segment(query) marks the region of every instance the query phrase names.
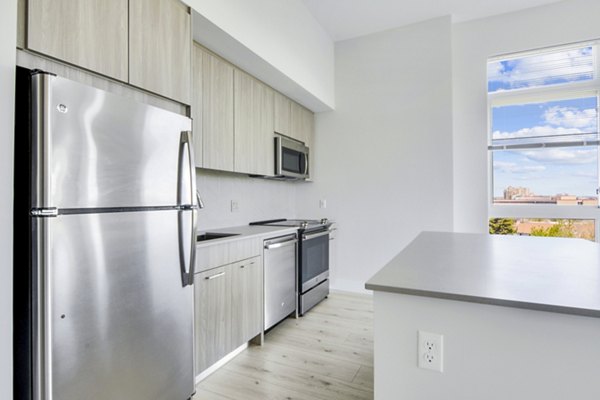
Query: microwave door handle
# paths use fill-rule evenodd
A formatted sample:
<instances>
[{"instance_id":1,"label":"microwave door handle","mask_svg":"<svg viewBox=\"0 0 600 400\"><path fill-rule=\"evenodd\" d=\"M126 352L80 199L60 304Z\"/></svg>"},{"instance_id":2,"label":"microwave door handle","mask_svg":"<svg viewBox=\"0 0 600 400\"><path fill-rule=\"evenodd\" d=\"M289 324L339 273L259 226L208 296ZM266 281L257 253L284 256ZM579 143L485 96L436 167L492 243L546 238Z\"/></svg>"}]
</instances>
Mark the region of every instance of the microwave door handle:
<instances>
[{"instance_id":1,"label":"microwave door handle","mask_svg":"<svg viewBox=\"0 0 600 400\"><path fill-rule=\"evenodd\" d=\"M303 153L305 161L304 171L303 175L306 176L307 176L309 168L308 167L309 160L308 153L306 152Z\"/></svg>"}]
</instances>

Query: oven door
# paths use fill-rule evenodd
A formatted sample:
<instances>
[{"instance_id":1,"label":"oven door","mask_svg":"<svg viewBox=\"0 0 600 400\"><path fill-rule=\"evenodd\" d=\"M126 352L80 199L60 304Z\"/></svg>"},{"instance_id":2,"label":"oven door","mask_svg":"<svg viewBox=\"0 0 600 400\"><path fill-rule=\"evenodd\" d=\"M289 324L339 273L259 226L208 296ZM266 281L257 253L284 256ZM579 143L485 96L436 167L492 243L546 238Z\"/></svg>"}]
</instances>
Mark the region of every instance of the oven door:
<instances>
[{"instance_id":1,"label":"oven door","mask_svg":"<svg viewBox=\"0 0 600 400\"><path fill-rule=\"evenodd\" d=\"M301 293L304 293L325 280L329 278L329 230L316 232L306 233L302 234L300 261L300 273Z\"/></svg>"},{"instance_id":2,"label":"oven door","mask_svg":"<svg viewBox=\"0 0 600 400\"><path fill-rule=\"evenodd\" d=\"M309 149L301 143L280 137L275 137L276 160L275 175L285 177L304 179L309 177Z\"/></svg>"}]
</instances>

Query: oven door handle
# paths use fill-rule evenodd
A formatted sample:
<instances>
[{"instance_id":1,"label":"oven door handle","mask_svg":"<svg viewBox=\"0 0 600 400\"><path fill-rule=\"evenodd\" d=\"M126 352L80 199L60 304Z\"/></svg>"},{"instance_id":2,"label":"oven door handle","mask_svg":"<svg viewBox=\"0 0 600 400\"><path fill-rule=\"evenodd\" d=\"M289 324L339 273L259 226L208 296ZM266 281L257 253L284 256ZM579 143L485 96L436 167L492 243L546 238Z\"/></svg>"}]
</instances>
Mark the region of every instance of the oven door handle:
<instances>
[{"instance_id":1,"label":"oven door handle","mask_svg":"<svg viewBox=\"0 0 600 400\"><path fill-rule=\"evenodd\" d=\"M264 247L265 249L270 250L279 248L296 244L297 243L297 239L294 238L294 239L282 242L275 243L271 244L266 244Z\"/></svg>"},{"instance_id":2,"label":"oven door handle","mask_svg":"<svg viewBox=\"0 0 600 400\"><path fill-rule=\"evenodd\" d=\"M302 240L308 240L323 236L328 235L331 233L328 231L324 231L326 232L322 232L314 234L307 234L302 236Z\"/></svg>"}]
</instances>

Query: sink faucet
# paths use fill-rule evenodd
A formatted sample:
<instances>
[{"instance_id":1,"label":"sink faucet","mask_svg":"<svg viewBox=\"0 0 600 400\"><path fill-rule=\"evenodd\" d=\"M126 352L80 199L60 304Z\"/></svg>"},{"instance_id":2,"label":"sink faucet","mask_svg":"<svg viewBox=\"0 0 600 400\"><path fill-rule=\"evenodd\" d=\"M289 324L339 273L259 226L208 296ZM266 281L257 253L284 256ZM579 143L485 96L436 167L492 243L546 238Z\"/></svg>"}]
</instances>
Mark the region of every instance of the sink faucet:
<instances>
[{"instance_id":1,"label":"sink faucet","mask_svg":"<svg viewBox=\"0 0 600 400\"><path fill-rule=\"evenodd\" d=\"M199 209L203 209L205 206L202 199L201 199L200 195L198 191L196 191L196 194L198 206Z\"/></svg>"}]
</instances>

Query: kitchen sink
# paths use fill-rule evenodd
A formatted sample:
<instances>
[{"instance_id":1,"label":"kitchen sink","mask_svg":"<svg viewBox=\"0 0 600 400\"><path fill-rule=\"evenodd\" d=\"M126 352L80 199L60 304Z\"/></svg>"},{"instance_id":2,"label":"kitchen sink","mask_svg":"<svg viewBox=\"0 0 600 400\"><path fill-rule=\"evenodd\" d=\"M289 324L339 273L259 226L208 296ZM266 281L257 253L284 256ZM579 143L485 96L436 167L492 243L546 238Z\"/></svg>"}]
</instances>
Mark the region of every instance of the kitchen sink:
<instances>
[{"instance_id":1,"label":"kitchen sink","mask_svg":"<svg viewBox=\"0 0 600 400\"><path fill-rule=\"evenodd\" d=\"M198 242L216 239L224 238L232 236L236 236L240 234L226 233L212 233L208 232L197 236L197 240Z\"/></svg>"}]
</instances>

